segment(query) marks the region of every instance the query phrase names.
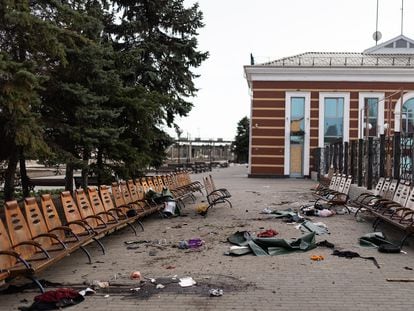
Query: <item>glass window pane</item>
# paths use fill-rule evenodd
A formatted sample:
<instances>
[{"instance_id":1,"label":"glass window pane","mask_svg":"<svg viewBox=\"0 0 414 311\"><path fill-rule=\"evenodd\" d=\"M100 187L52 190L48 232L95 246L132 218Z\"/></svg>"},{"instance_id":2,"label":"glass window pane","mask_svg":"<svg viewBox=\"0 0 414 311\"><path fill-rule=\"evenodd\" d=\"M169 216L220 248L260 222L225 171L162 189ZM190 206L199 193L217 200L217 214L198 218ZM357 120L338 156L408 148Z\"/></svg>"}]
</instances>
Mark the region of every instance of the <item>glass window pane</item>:
<instances>
[{"instance_id":1,"label":"glass window pane","mask_svg":"<svg viewBox=\"0 0 414 311\"><path fill-rule=\"evenodd\" d=\"M344 103L344 98L325 98L324 109L325 116L324 121L324 129L325 143L330 143L338 140L343 138L343 125Z\"/></svg>"},{"instance_id":2,"label":"glass window pane","mask_svg":"<svg viewBox=\"0 0 414 311\"><path fill-rule=\"evenodd\" d=\"M291 100L291 131L293 132L304 131L304 125L305 103L305 98L303 97L292 97Z\"/></svg>"},{"instance_id":3,"label":"glass window pane","mask_svg":"<svg viewBox=\"0 0 414 311\"><path fill-rule=\"evenodd\" d=\"M363 136L367 136L366 127L367 125L369 127L369 131L368 135L371 136L376 137L377 135L378 121L378 105L379 99L377 98L365 98L365 102L364 121L363 127L364 131ZM367 122L367 118L368 116L368 120Z\"/></svg>"},{"instance_id":4,"label":"glass window pane","mask_svg":"<svg viewBox=\"0 0 414 311\"><path fill-rule=\"evenodd\" d=\"M402 131L405 133L414 133L414 98L411 98L404 103L402 110Z\"/></svg>"}]
</instances>

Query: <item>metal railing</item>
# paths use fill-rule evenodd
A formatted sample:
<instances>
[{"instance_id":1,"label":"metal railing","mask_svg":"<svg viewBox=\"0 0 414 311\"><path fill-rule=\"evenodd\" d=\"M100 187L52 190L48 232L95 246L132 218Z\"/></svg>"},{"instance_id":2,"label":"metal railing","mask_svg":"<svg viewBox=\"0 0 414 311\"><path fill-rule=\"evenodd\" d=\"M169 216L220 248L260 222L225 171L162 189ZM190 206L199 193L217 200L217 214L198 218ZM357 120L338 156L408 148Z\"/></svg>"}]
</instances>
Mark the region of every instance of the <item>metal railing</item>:
<instances>
[{"instance_id":1,"label":"metal railing","mask_svg":"<svg viewBox=\"0 0 414 311\"><path fill-rule=\"evenodd\" d=\"M318 176L323 176L332 171L354 176L354 182L359 186L363 186L368 189L372 189L380 177L387 177L414 182L414 133L401 134L397 132L392 136L379 135L381 137L369 137L364 139L352 140L348 143L339 142L327 145L323 148L316 148L314 151L314 170L318 172Z\"/></svg>"}]
</instances>

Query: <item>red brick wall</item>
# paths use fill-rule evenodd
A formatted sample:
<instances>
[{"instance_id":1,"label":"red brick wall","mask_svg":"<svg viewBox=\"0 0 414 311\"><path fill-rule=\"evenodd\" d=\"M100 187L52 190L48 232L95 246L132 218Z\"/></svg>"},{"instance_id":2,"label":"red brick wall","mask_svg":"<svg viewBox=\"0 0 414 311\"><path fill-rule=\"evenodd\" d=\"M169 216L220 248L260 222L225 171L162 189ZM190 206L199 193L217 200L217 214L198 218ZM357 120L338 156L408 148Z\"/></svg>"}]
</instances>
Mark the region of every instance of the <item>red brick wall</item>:
<instances>
[{"instance_id":1,"label":"red brick wall","mask_svg":"<svg viewBox=\"0 0 414 311\"><path fill-rule=\"evenodd\" d=\"M319 105L319 92L350 92L350 106L349 133L350 139L354 139L358 138L358 119L359 115L358 108L359 92L365 92L369 91L378 92L384 92L386 97L400 89L409 90L414 90L414 83L361 82L328 82L292 81L253 81L252 86L252 118L251 123L252 129L251 152L251 175L284 176L285 116L285 92L306 91L311 93L310 118L310 162L312 171L313 155L313 150L318 147ZM391 127L393 130L394 124L394 107L401 94L395 94L392 99L392 105L390 115ZM388 106L386 102L384 105L384 120L388 123Z\"/></svg>"}]
</instances>

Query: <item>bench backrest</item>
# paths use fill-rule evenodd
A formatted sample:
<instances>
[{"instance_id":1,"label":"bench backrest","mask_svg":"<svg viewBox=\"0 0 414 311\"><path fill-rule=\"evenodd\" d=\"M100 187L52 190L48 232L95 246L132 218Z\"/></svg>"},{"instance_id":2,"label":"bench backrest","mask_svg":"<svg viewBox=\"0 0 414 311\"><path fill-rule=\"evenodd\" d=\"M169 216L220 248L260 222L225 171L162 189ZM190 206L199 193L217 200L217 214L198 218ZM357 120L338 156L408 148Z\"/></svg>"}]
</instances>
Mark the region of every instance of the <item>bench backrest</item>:
<instances>
[{"instance_id":1,"label":"bench backrest","mask_svg":"<svg viewBox=\"0 0 414 311\"><path fill-rule=\"evenodd\" d=\"M111 196L110 187L105 185L101 185L99 189L100 197L101 197L101 201L106 211L110 211L114 209L115 207Z\"/></svg>"},{"instance_id":2,"label":"bench backrest","mask_svg":"<svg viewBox=\"0 0 414 311\"><path fill-rule=\"evenodd\" d=\"M338 176L335 182L334 186L332 190L339 191L340 183L341 185L342 180L346 179L346 176L342 175L343 176Z\"/></svg>"},{"instance_id":3,"label":"bench backrest","mask_svg":"<svg viewBox=\"0 0 414 311\"><path fill-rule=\"evenodd\" d=\"M19 243L32 240L32 237L29 228L23 215L17 202L18 201L9 201L5 203L5 216L9 234L10 239L13 246L18 245ZM34 255L37 251L35 247L31 245L22 245L14 248L14 250L20 254L24 259L28 259Z\"/></svg>"},{"instance_id":4,"label":"bench backrest","mask_svg":"<svg viewBox=\"0 0 414 311\"><path fill-rule=\"evenodd\" d=\"M63 209L66 219L68 223L76 221L81 221L82 217L77 205L74 200L70 192L71 191L65 191L61 192L60 197ZM79 225L75 225L69 224L69 226L75 234L79 234L84 232L86 230Z\"/></svg>"},{"instance_id":5,"label":"bench backrest","mask_svg":"<svg viewBox=\"0 0 414 311\"><path fill-rule=\"evenodd\" d=\"M410 192L404 205L402 206L404 206L413 210L414 210L414 187ZM404 211L401 212L404 213Z\"/></svg>"},{"instance_id":6,"label":"bench backrest","mask_svg":"<svg viewBox=\"0 0 414 311\"><path fill-rule=\"evenodd\" d=\"M156 191L155 186L153 182L152 177L146 177L146 179L148 187L155 191Z\"/></svg>"},{"instance_id":7,"label":"bench backrest","mask_svg":"<svg viewBox=\"0 0 414 311\"><path fill-rule=\"evenodd\" d=\"M334 173L330 181L328 188L332 190L334 189L334 186L336 182L337 177L338 178L336 173Z\"/></svg>"},{"instance_id":8,"label":"bench backrest","mask_svg":"<svg viewBox=\"0 0 414 311\"><path fill-rule=\"evenodd\" d=\"M383 197L386 199L392 200L393 198L398 185L398 181L397 179L393 179L390 184L387 191L384 195Z\"/></svg>"},{"instance_id":9,"label":"bench backrest","mask_svg":"<svg viewBox=\"0 0 414 311\"><path fill-rule=\"evenodd\" d=\"M337 191L341 193L343 193L344 188L347 180L347 178L345 174L343 174L339 182L339 184L336 190Z\"/></svg>"},{"instance_id":10,"label":"bench backrest","mask_svg":"<svg viewBox=\"0 0 414 311\"><path fill-rule=\"evenodd\" d=\"M113 219L105 213L106 211L105 207L102 202L98 192L97 187L93 186L88 186L87 188L87 192L89 197L90 203L91 204L93 209L96 214L102 213L104 214L100 215L104 221L104 222L108 222L108 221Z\"/></svg>"},{"instance_id":11,"label":"bench backrest","mask_svg":"<svg viewBox=\"0 0 414 311\"><path fill-rule=\"evenodd\" d=\"M405 204L405 202L410 192L410 183L403 180L400 180L400 181L397 188L394 193L392 200L393 201L400 204Z\"/></svg>"},{"instance_id":12,"label":"bench backrest","mask_svg":"<svg viewBox=\"0 0 414 311\"><path fill-rule=\"evenodd\" d=\"M137 188L133 180L128 180L127 183L127 187L129 191L132 201L135 201L133 202L140 200L139 194L137 190Z\"/></svg>"},{"instance_id":13,"label":"bench backrest","mask_svg":"<svg viewBox=\"0 0 414 311\"><path fill-rule=\"evenodd\" d=\"M352 183L352 177L350 174L347 178L343 188L341 192L342 193L348 195L350 188L350 187Z\"/></svg>"},{"instance_id":14,"label":"bench backrest","mask_svg":"<svg viewBox=\"0 0 414 311\"><path fill-rule=\"evenodd\" d=\"M51 230L57 227L63 226L61 221L52 197L50 194L42 194L41 197L41 206L42 210L48 230Z\"/></svg>"},{"instance_id":15,"label":"bench backrest","mask_svg":"<svg viewBox=\"0 0 414 311\"><path fill-rule=\"evenodd\" d=\"M26 218L30 232L31 232L32 237L36 237L41 234L48 233L47 226L36 200L34 197L29 197L24 199L24 207ZM35 240L40 243L44 247L49 249L52 245L53 240L49 237L40 237Z\"/></svg>"},{"instance_id":16,"label":"bench backrest","mask_svg":"<svg viewBox=\"0 0 414 311\"><path fill-rule=\"evenodd\" d=\"M119 183L120 190L121 192L123 197L126 204L129 204L133 202L130 191L129 192L128 186L126 182L127 181L122 181L120 182Z\"/></svg>"},{"instance_id":17,"label":"bench backrest","mask_svg":"<svg viewBox=\"0 0 414 311\"><path fill-rule=\"evenodd\" d=\"M135 186L138 196L139 200L144 200L145 198L145 190L141 183L139 179L137 179L139 178L135 179Z\"/></svg>"},{"instance_id":18,"label":"bench backrest","mask_svg":"<svg viewBox=\"0 0 414 311\"><path fill-rule=\"evenodd\" d=\"M111 186L113 198L114 198L115 206L118 207L126 205L126 203L123 196L119 185L117 182L113 182Z\"/></svg>"},{"instance_id":19,"label":"bench backrest","mask_svg":"<svg viewBox=\"0 0 414 311\"><path fill-rule=\"evenodd\" d=\"M380 177L376 186L374 190L374 195L379 195L383 186L385 181L385 177Z\"/></svg>"},{"instance_id":20,"label":"bench backrest","mask_svg":"<svg viewBox=\"0 0 414 311\"><path fill-rule=\"evenodd\" d=\"M94 210L87 197L86 192L82 189L77 189L75 192L76 201L82 218L85 221L93 228L97 227L98 224L96 218L89 218L87 217L93 216L97 215L96 214Z\"/></svg>"},{"instance_id":21,"label":"bench backrest","mask_svg":"<svg viewBox=\"0 0 414 311\"><path fill-rule=\"evenodd\" d=\"M9 235L0 217L0 250L5 251L9 250L13 247L12 246ZM11 256L4 255L0 256L0 270L6 270L11 267L12 267L16 264L17 260L15 257Z\"/></svg>"},{"instance_id":22,"label":"bench backrest","mask_svg":"<svg viewBox=\"0 0 414 311\"><path fill-rule=\"evenodd\" d=\"M390 186L391 182L391 179L390 178L386 178L384 182L383 186L380 191L378 195L382 197L384 197L384 196L388 190Z\"/></svg>"}]
</instances>

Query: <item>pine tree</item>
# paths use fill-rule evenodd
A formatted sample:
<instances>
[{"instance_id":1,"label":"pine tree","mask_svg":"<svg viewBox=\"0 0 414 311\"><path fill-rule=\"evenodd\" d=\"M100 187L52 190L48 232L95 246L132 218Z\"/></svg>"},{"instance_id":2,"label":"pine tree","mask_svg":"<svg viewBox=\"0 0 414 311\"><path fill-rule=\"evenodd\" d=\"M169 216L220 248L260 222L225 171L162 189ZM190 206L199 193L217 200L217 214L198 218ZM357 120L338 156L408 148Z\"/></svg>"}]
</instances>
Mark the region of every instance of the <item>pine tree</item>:
<instances>
[{"instance_id":1,"label":"pine tree","mask_svg":"<svg viewBox=\"0 0 414 311\"><path fill-rule=\"evenodd\" d=\"M140 0L136 1L120 0L115 0L114 3L120 15L120 23L108 25L107 30L114 38L113 45L117 55L116 67L126 89L123 109L119 121L127 127L120 137L126 142L130 143L128 152L135 149L135 156L126 155L123 159L129 168L129 173L134 174L134 170L151 164L158 165L165 153L163 148L170 142L171 138L160 130L162 125L172 126L176 115L186 116L193 106L188 100L189 96L193 96L197 90L194 85L193 79L198 76L191 71L200 65L207 58L208 53L197 51L197 30L203 26L201 13L196 5L185 9L182 0ZM152 163L153 156L157 156L156 162Z\"/></svg>"},{"instance_id":2,"label":"pine tree","mask_svg":"<svg viewBox=\"0 0 414 311\"><path fill-rule=\"evenodd\" d=\"M7 166L4 191L6 200L13 198L14 192L15 173L18 161L24 164L24 153L38 154L47 150L46 146L43 141L43 133L40 119L36 111L41 102L38 91L47 77L47 69L58 64L65 64L64 42L70 38L70 44L77 40L71 33L60 28L49 19L59 10L59 2L19 0L5 0L0 2L0 94L1 98L0 105L0 131L1 141L7 144L7 148L2 148L1 159L7 161Z\"/></svg>"},{"instance_id":3,"label":"pine tree","mask_svg":"<svg viewBox=\"0 0 414 311\"><path fill-rule=\"evenodd\" d=\"M237 129L237 133L232 148L236 156L236 162L241 163L247 163L248 161L249 149L249 126L250 122L248 118L244 117L238 122Z\"/></svg>"},{"instance_id":4,"label":"pine tree","mask_svg":"<svg viewBox=\"0 0 414 311\"><path fill-rule=\"evenodd\" d=\"M114 105L120 92L121 83L114 69L114 52L103 31L105 22L108 17L103 4L98 1L75 1L69 4L79 17L70 23L71 29L84 36L87 42L75 49L71 48L66 49L67 59L67 65L56 67L51 74L51 78L44 93L45 103L42 113L51 130L48 134L48 139L54 147L54 151L66 161L66 170L67 190L72 188L73 168L82 168L82 184L84 188L88 185L89 161L97 149L102 160L107 149L113 149L121 130L114 121L120 114L122 108ZM99 161L99 173L103 168L103 161Z\"/></svg>"}]
</instances>

